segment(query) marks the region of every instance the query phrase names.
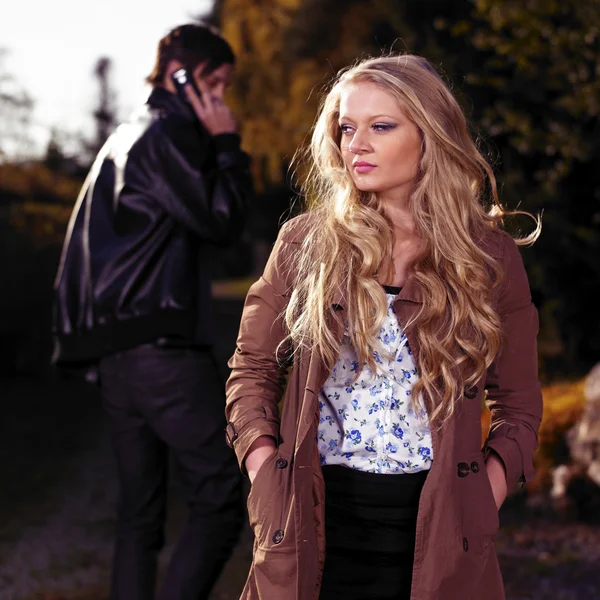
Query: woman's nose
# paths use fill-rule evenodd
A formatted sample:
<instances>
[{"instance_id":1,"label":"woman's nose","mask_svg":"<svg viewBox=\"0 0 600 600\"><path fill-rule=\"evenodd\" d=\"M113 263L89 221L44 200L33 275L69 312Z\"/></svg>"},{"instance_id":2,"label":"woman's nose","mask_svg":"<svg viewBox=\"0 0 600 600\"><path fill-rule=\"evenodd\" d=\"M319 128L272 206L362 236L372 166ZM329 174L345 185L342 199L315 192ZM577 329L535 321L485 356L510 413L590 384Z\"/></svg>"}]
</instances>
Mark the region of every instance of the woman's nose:
<instances>
[{"instance_id":1,"label":"woman's nose","mask_svg":"<svg viewBox=\"0 0 600 600\"><path fill-rule=\"evenodd\" d=\"M352 139L349 145L349 149L351 153L355 154L359 154L365 151L366 149L365 147L366 145L362 139L362 138L355 134Z\"/></svg>"}]
</instances>

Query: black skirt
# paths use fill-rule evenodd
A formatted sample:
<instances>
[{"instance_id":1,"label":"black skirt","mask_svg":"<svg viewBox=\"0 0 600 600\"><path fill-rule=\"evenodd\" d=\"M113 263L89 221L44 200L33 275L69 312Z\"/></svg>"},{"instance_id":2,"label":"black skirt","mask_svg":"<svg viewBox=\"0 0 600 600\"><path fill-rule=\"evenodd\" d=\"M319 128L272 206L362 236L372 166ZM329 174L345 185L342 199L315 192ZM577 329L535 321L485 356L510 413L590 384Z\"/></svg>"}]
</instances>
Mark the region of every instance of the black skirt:
<instances>
[{"instance_id":1,"label":"black skirt","mask_svg":"<svg viewBox=\"0 0 600 600\"><path fill-rule=\"evenodd\" d=\"M412 474L373 474L335 465L323 467L326 490L326 554L320 600L410 600L410 595L414 554L416 520L420 495L428 470Z\"/></svg>"}]
</instances>

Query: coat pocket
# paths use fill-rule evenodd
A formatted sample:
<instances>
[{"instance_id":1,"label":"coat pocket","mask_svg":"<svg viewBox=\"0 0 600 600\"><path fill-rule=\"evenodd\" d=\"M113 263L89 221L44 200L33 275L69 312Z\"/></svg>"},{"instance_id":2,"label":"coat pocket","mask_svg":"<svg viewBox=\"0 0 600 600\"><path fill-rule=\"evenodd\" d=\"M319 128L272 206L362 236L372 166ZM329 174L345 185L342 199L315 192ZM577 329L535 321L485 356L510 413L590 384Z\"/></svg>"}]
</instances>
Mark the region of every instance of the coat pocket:
<instances>
[{"instance_id":1,"label":"coat pocket","mask_svg":"<svg viewBox=\"0 0 600 600\"><path fill-rule=\"evenodd\" d=\"M251 487L247 500L247 504L249 520L250 525L256 536L256 530L263 522L267 512L272 505L276 495L281 487L281 478L277 477L277 471L274 466L278 456L278 452L276 449L272 454L268 456L258 470L252 483Z\"/></svg>"},{"instance_id":2,"label":"coat pocket","mask_svg":"<svg viewBox=\"0 0 600 600\"><path fill-rule=\"evenodd\" d=\"M295 542L292 504L292 470L287 460L282 455L280 447L267 458L258 470L252 485L247 501L249 521L255 537L256 547L264 549L271 549L275 551L283 551Z\"/></svg>"},{"instance_id":3,"label":"coat pocket","mask_svg":"<svg viewBox=\"0 0 600 600\"><path fill-rule=\"evenodd\" d=\"M463 520L463 528L465 552L472 554L483 554L493 542L499 528L499 517L491 486L484 461L483 453L480 452L469 457L467 461L459 464L459 478L462 492Z\"/></svg>"}]
</instances>

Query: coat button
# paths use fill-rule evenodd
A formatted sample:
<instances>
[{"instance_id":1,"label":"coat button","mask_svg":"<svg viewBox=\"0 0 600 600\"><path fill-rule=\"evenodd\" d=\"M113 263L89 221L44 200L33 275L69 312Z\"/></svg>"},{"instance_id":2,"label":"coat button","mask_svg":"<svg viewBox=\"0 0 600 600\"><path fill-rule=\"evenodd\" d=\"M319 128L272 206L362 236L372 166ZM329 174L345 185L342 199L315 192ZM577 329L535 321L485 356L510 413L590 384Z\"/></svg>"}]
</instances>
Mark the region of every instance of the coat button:
<instances>
[{"instance_id":1,"label":"coat button","mask_svg":"<svg viewBox=\"0 0 600 600\"><path fill-rule=\"evenodd\" d=\"M284 537L284 534L283 530L277 530L274 534L272 538L274 544L278 544L282 542Z\"/></svg>"},{"instance_id":2,"label":"coat button","mask_svg":"<svg viewBox=\"0 0 600 600\"><path fill-rule=\"evenodd\" d=\"M467 476L470 472L470 468L469 464L464 462L460 462L457 466L457 470L458 476L463 478Z\"/></svg>"},{"instance_id":3,"label":"coat button","mask_svg":"<svg viewBox=\"0 0 600 600\"><path fill-rule=\"evenodd\" d=\"M468 552L468 539L465 537L463 537L463 550L466 552Z\"/></svg>"},{"instance_id":4,"label":"coat button","mask_svg":"<svg viewBox=\"0 0 600 600\"><path fill-rule=\"evenodd\" d=\"M288 462L287 460L283 458L279 458L276 462L275 464L276 468L281 469L287 468Z\"/></svg>"},{"instance_id":5,"label":"coat button","mask_svg":"<svg viewBox=\"0 0 600 600\"><path fill-rule=\"evenodd\" d=\"M473 461L470 466L471 471L474 473L478 473L480 469L478 462L474 461Z\"/></svg>"},{"instance_id":6,"label":"coat button","mask_svg":"<svg viewBox=\"0 0 600 600\"><path fill-rule=\"evenodd\" d=\"M466 398L471 399L475 399L478 395L479 391L477 386L469 386L471 387L466 387L464 390L464 394Z\"/></svg>"}]
</instances>

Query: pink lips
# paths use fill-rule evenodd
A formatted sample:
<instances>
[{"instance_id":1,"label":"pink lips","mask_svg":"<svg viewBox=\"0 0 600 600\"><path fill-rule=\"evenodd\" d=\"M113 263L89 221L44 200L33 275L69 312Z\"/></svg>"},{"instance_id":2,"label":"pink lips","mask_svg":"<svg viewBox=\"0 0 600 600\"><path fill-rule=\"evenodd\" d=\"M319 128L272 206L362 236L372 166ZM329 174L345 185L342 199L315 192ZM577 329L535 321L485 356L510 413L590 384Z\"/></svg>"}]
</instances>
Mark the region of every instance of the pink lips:
<instances>
[{"instance_id":1,"label":"pink lips","mask_svg":"<svg viewBox=\"0 0 600 600\"><path fill-rule=\"evenodd\" d=\"M368 173L372 171L377 166L370 163L362 161L360 161L355 163L353 165L354 170L359 173Z\"/></svg>"}]
</instances>

